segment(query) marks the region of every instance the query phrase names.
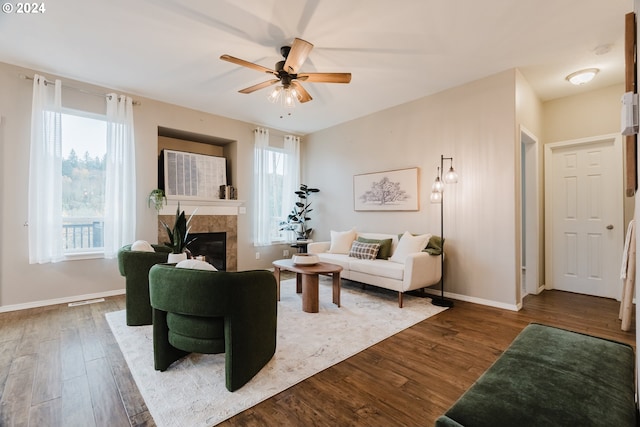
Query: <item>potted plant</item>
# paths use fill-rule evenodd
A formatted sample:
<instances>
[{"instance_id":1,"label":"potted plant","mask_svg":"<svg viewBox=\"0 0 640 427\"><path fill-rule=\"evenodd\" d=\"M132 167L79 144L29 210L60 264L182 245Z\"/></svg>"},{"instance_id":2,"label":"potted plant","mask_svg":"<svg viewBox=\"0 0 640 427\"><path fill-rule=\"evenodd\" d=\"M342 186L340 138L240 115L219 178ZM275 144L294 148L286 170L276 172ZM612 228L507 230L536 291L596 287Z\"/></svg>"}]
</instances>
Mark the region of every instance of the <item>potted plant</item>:
<instances>
[{"instance_id":1,"label":"potted plant","mask_svg":"<svg viewBox=\"0 0 640 427\"><path fill-rule=\"evenodd\" d=\"M320 190L316 188L311 188L304 184L301 184L299 190L294 192L299 198L291 212L288 216L286 221L282 221L280 230L289 230L295 232L297 240L308 240L313 230L306 223L312 219L308 215L313 209L309 208L311 203L307 201L311 194L319 192Z\"/></svg>"},{"instance_id":2,"label":"potted plant","mask_svg":"<svg viewBox=\"0 0 640 427\"><path fill-rule=\"evenodd\" d=\"M148 207L151 207L153 205L154 209L159 213L163 206L167 205L167 199L165 194L162 189L155 189L150 192L148 199Z\"/></svg>"},{"instance_id":3,"label":"potted plant","mask_svg":"<svg viewBox=\"0 0 640 427\"><path fill-rule=\"evenodd\" d=\"M162 221L161 222L165 229L169 238L169 242L165 242L165 246L169 247L172 251L168 260L169 263L175 263L188 258L187 257L186 248L195 239L189 240L188 239L190 228L189 224L193 216L192 215L187 219L184 211L180 211L180 205L178 202L174 224L172 228Z\"/></svg>"}]
</instances>

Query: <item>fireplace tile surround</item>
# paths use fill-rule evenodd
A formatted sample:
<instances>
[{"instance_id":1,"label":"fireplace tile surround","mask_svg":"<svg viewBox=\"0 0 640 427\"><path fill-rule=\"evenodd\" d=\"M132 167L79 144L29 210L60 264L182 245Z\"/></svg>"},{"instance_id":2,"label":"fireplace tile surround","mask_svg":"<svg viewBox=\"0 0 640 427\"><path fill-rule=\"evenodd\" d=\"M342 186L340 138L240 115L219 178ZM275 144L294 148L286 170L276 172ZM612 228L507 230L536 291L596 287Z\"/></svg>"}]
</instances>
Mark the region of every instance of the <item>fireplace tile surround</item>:
<instances>
[{"instance_id":1,"label":"fireplace tile surround","mask_svg":"<svg viewBox=\"0 0 640 427\"><path fill-rule=\"evenodd\" d=\"M193 214L190 224L191 228L190 233L203 233L226 232L226 271L237 271L237 222L238 208L242 203L242 201L226 201L198 203L197 205L193 202L188 204L181 201L180 208L185 211L187 218ZM177 202L169 201L168 205L163 208L159 213L158 218L158 243L165 242L168 238L161 221L171 226L175 221L175 215Z\"/></svg>"}]
</instances>

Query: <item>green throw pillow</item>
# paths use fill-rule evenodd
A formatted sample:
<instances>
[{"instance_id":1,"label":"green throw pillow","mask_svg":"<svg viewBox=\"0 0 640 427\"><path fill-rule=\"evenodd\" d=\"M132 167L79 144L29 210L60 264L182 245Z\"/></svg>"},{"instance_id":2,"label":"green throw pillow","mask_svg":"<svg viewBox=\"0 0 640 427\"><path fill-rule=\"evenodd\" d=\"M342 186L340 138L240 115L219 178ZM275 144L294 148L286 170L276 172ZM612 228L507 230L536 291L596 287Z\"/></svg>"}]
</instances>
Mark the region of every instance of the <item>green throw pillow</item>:
<instances>
[{"instance_id":1,"label":"green throw pillow","mask_svg":"<svg viewBox=\"0 0 640 427\"><path fill-rule=\"evenodd\" d=\"M427 246L423 251L428 253L431 255L440 255L442 252L442 243L445 240L438 236L432 236L429 240Z\"/></svg>"},{"instance_id":2,"label":"green throw pillow","mask_svg":"<svg viewBox=\"0 0 640 427\"><path fill-rule=\"evenodd\" d=\"M379 244L380 246L378 253L376 257L378 259L387 259L391 256L392 244L392 239L385 239L381 240L375 239L369 239L361 237L357 237L357 241L364 243L370 243Z\"/></svg>"}]
</instances>

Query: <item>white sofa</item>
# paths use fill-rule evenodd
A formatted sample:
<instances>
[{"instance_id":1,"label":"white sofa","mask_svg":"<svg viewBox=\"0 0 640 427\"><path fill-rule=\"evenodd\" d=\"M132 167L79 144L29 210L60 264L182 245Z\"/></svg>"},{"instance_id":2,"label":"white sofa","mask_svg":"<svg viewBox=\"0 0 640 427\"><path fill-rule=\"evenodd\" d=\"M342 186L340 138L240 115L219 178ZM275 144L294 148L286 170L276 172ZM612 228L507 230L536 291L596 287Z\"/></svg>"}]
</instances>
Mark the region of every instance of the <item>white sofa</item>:
<instances>
[{"instance_id":1,"label":"white sofa","mask_svg":"<svg viewBox=\"0 0 640 427\"><path fill-rule=\"evenodd\" d=\"M439 255L432 255L419 249L406 254L406 245L402 245L402 254L396 252L399 242L398 235L375 233L361 233L353 231L353 237L341 235L343 241L341 245L336 244L339 239L334 237L334 233L341 234L350 232L337 233L332 231L332 241L316 242L309 243L307 251L318 255L320 261L340 265L343 269L340 277L346 279L397 291L399 307L403 306L403 293L433 285L439 282L441 275L441 259ZM391 257L387 259L361 259L350 256L347 248L351 247L351 243L359 238L373 240L391 239Z\"/></svg>"}]
</instances>

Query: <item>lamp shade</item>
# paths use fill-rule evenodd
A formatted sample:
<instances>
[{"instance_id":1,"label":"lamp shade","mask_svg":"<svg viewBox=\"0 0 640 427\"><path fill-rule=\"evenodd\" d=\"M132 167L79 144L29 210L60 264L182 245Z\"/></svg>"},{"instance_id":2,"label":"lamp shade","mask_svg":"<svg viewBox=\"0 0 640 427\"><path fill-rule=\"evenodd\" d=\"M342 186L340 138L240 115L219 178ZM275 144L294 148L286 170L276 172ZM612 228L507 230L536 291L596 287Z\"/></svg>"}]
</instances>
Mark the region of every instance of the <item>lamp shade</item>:
<instances>
[{"instance_id":1,"label":"lamp shade","mask_svg":"<svg viewBox=\"0 0 640 427\"><path fill-rule=\"evenodd\" d=\"M437 192L442 192L444 188L444 186L438 175L435 180L432 186L432 191Z\"/></svg>"},{"instance_id":2,"label":"lamp shade","mask_svg":"<svg viewBox=\"0 0 640 427\"><path fill-rule=\"evenodd\" d=\"M442 203L442 200L443 196L442 192L436 191L435 190L431 192L430 199L431 203Z\"/></svg>"},{"instance_id":3,"label":"lamp shade","mask_svg":"<svg viewBox=\"0 0 640 427\"><path fill-rule=\"evenodd\" d=\"M449 170L445 175L443 179L444 179L444 182L448 184L457 183L458 179L458 176L452 166L451 166Z\"/></svg>"}]
</instances>

